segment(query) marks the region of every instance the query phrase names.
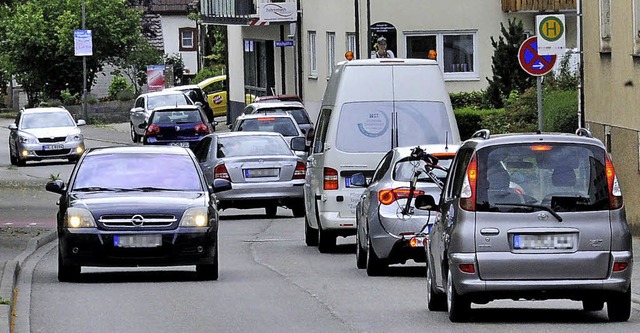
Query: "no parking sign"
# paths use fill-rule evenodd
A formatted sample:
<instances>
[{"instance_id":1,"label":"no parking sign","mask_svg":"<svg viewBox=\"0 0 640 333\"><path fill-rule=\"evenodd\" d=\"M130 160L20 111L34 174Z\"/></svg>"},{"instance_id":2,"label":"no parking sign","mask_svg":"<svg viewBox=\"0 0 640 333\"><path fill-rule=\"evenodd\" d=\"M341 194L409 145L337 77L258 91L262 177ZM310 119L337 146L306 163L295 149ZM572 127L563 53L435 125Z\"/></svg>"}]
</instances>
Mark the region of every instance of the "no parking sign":
<instances>
[{"instance_id":1,"label":"no parking sign","mask_svg":"<svg viewBox=\"0 0 640 333\"><path fill-rule=\"evenodd\" d=\"M550 72L554 67L557 57L556 55L541 55L538 53L537 42L537 36L533 36L525 40L520 47L518 54L519 63L523 70L529 74L535 76L542 76Z\"/></svg>"}]
</instances>

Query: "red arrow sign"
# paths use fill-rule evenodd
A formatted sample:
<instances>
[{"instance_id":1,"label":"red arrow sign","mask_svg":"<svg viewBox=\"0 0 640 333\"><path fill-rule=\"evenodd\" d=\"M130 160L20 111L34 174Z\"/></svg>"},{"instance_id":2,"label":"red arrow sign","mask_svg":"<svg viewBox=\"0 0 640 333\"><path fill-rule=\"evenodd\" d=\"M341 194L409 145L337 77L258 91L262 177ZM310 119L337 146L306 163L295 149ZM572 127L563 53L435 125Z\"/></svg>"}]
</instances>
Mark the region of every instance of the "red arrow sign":
<instances>
[{"instance_id":1,"label":"red arrow sign","mask_svg":"<svg viewBox=\"0 0 640 333\"><path fill-rule=\"evenodd\" d=\"M553 68L557 59L556 55L539 55L537 48L537 36L532 36L523 42L519 49L518 56L519 63L523 70L529 74L535 76L542 76L550 72Z\"/></svg>"}]
</instances>

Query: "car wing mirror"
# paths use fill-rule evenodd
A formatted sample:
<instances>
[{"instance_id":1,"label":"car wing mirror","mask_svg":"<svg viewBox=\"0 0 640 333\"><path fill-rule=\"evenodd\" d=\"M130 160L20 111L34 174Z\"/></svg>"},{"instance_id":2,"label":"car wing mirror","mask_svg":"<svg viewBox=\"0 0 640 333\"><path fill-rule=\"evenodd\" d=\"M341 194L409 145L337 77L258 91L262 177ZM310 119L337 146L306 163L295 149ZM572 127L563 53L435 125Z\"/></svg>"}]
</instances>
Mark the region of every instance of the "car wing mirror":
<instances>
[{"instance_id":1,"label":"car wing mirror","mask_svg":"<svg viewBox=\"0 0 640 333\"><path fill-rule=\"evenodd\" d=\"M79 119L77 122L77 126L81 126L86 125L86 121L83 119Z\"/></svg>"},{"instance_id":2,"label":"car wing mirror","mask_svg":"<svg viewBox=\"0 0 640 333\"><path fill-rule=\"evenodd\" d=\"M63 180L58 179L56 180L50 181L46 183L45 189L50 192L61 194L65 193L65 185Z\"/></svg>"},{"instance_id":3,"label":"car wing mirror","mask_svg":"<svg viewBox=\"0 0 640 333\"><path fill-rule=\"evenodd\" d=\"M354 173L350 178L350 182L351 186L361 187L365 187L368 185L366 179L365 175L362 173Z\"/></svg>"},{"instance_id":4,"label":"car wing mirror","mask_svg":"<svg viewBox=\"0 0 640 333\"><path fill-rule=\"evenodd\" d=\"M291 149L295 151L305 151L307 147L306 146L306 139L302 137L295 137L291 139Z\"/></svg>"},{"instance_id":5,"label":"car wing mirror","mask_svg":"<svg viewBox=\"0 0 640 333\"><path fill-rule=\"evenodd\" d=\"M145 121L138 125L138 128L143 129L145 129L147 126L147 122Z\"/></svg>"},{"instance_id":6,"label":"car wing mirror","mask_svg":"<svg viewBox=\"0 0 640 333\"><path fill-rule=\"evenodd\" d=\"M17 125L15 123L11 123L13 124L8 125L8 129L11 130L17 130Z\"/></svg>"},{"instance_id":7,"label":"car wing mirror","mask_svg":"<svg viewBox=\"0 0 640 333\"><path fill-rule=\"evenodd\" d=\"M415 208L422 210L437 211L439 208L435 201L434 197L431 195L426 195L422 194L424 195L419 195L415 198L415 202L414 204Z\"/></svg>"},{"instance_id":8,"label":"car wing mirror","mask_svg":"<svg viewBox=\"0 0 640 333\"><path fill-rule=\"evenodd\" d=\"M232 187L231 182L225 179L215 179L213 183L213 192L216 193L229 190L233 188Z\"/></svg>"}]
</instances>

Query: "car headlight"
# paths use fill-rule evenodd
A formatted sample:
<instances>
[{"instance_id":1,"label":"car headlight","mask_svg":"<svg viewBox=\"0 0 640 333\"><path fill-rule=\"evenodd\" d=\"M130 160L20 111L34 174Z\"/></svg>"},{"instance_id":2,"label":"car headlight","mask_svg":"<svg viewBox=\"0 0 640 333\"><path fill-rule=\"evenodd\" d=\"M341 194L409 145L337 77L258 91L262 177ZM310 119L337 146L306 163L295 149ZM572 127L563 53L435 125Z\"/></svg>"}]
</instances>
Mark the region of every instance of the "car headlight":
<instances>
[{"instance_id":1,"label":"car headlight","mask_svg":"<svg viewBox=\"0 0 640 333\"><path fill-rule=\"evenodd\" d=\"M83 135L81 134L71 134L73 135L68 135L66 139L67 142L74 142L83 141Z\"/></svg>"},{"instance_id":2,"label":"car headlight","mask_svg":"<svg viewBox=\"0 0 640 333\"><path fill-rule=\"evenodd\" d=\"M96 226L95 221L90 211L86 210L88 209L71 207L67 209L66 218L66 226L71 229L82 228L95 228Z\"/></svg>"},{"instance_id":3,"label":"car headlight","mask_svg":"<svg viewBox=\"0 0 640 333\"><path fill-rule=\"evenodd\" d=\"M180 222L180 226L185 227L205 227L209 225L208 212L206 208L202 207L197 207L195 208L190 208L186 210Z\"/></svg>"},{"instance_id":4,"label":"car headlight","mask_svg":"<svg viewBox=\"0 0 640 333\"><path fill-rule=\"evenodd\" d=\"M20 143L38 143L38 141L36 137L28 135L21 134L18 138Z\"/></svg>"}]
</instances>

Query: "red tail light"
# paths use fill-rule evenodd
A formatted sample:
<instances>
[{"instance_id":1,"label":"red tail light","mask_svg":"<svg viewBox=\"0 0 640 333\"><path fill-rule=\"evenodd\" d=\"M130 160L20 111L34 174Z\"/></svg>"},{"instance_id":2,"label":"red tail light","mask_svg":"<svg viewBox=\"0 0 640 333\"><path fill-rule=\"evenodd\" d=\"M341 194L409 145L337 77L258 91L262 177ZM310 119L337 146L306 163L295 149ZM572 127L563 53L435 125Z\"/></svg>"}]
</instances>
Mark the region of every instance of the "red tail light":
<instances>
[{"instance_id":1,"label":"red tail light","mask_svg":"<svg viewBox=\"0 0 640 333\"><path fill-rule=\"evenodd\" d=\"M475 273L475 268L474 264L459 264L459 268L461 272L468 273L472 274Z\"/></svg>"},{"instance_id":2,"label":"red tail light","mask_svg":"<svg viewBox=\"0 0 640 333\"><path fill-rule=\"evenodd\" d=\"M625 262L614 262L613 271L613 272L617 272L624 271L629 265L629 263Z\"/></svg>"},{"instance_id":3,"label":"red tail light","mask_svg":"<svg viewBox=\"0 0 640 333\"><path fill-rule=\"evenodd\" d=\"M339 186L338 181L338 174L337 170L331 168L325 167L324 170L324 189L327 190L337 190Z\"/></svg>"},{"instance_id":4,"label":"red tail light","mask_svg":"<svg viewBox=\"0 0 640 333\"><path fill-rule=\"evenodd\" d=\"M195 126L195 132L199 134L203 134L205 135L210 133L209 129L208 125L207 127L204 123L200 123Z\"/></svg>"},{"instance_id":5,"label":"red tail light","mask_svg":"<svg viewBox=\"0 0 640 333\"><path fill-rule=\"evenodd\" d=\"M215 167L213 172L214 174L214 179L219 179L217 178L229 180L230 182L230 177L227 170L226 166L224 164L220 164Z\"/></svg>"},{"instance_id":6,"label":"red tail light","mask_svg":"<svg viewBox=\"0 0 640 333\"><path fill-rule=\"evenodd\" d=\"M461 192L460 198L460 205L462 209L469 211L475 211L476 199L477 168L477 157L474 155L467 168Z\"/></svg>"},{"instance_id":7,"label":"red tail light","mask_svg":"<svg viewBox=\"0 0 640 333\"><path fill-rule=\"evenodd\" d=\"M410 192L410 188L402 187L404 188L385 189L378 192L378 199L382 204L387 205L391 204L399 199L403 199L408 198ZM420 190L415 190L414 188L413 195L413 199L418 195L424 194L424 191Z\"/></svg>"},{"instance_id":8,"label":"red tail light","mask_svg":"<svg viewBox=\"0 0 640 333\"><path fill-rule=\"evenodd\" d=\"M616 173L613 164L607 153L605 157L606 161L606 174L608 186L610 205L610 209L618 209L622 207L623 203L623 199L621 189L618 182Z\"/></svg>"},{"instance_id":9,"label":"red tail light","mask_svg":"<svg viewBox=\"0 0 640 333\"><path fill-rule=\"evenodd\" d=\"M304 179L305 177L306 171L306 167L305 163L301 162L297 162L297 164L293 174L293 179Z\"/></svg>"},{"instance_id":10,"label":"red tail light","mask_svg":"<svg viewBox=\"0 0 640 333\"><path fill-rule=\"evenodd\" d=\"M154 136L159 134L160 132L160 127L159 127L156 125L152 125L148 126L146 133L147 136Z\"/></svg>"}]
</instances>

